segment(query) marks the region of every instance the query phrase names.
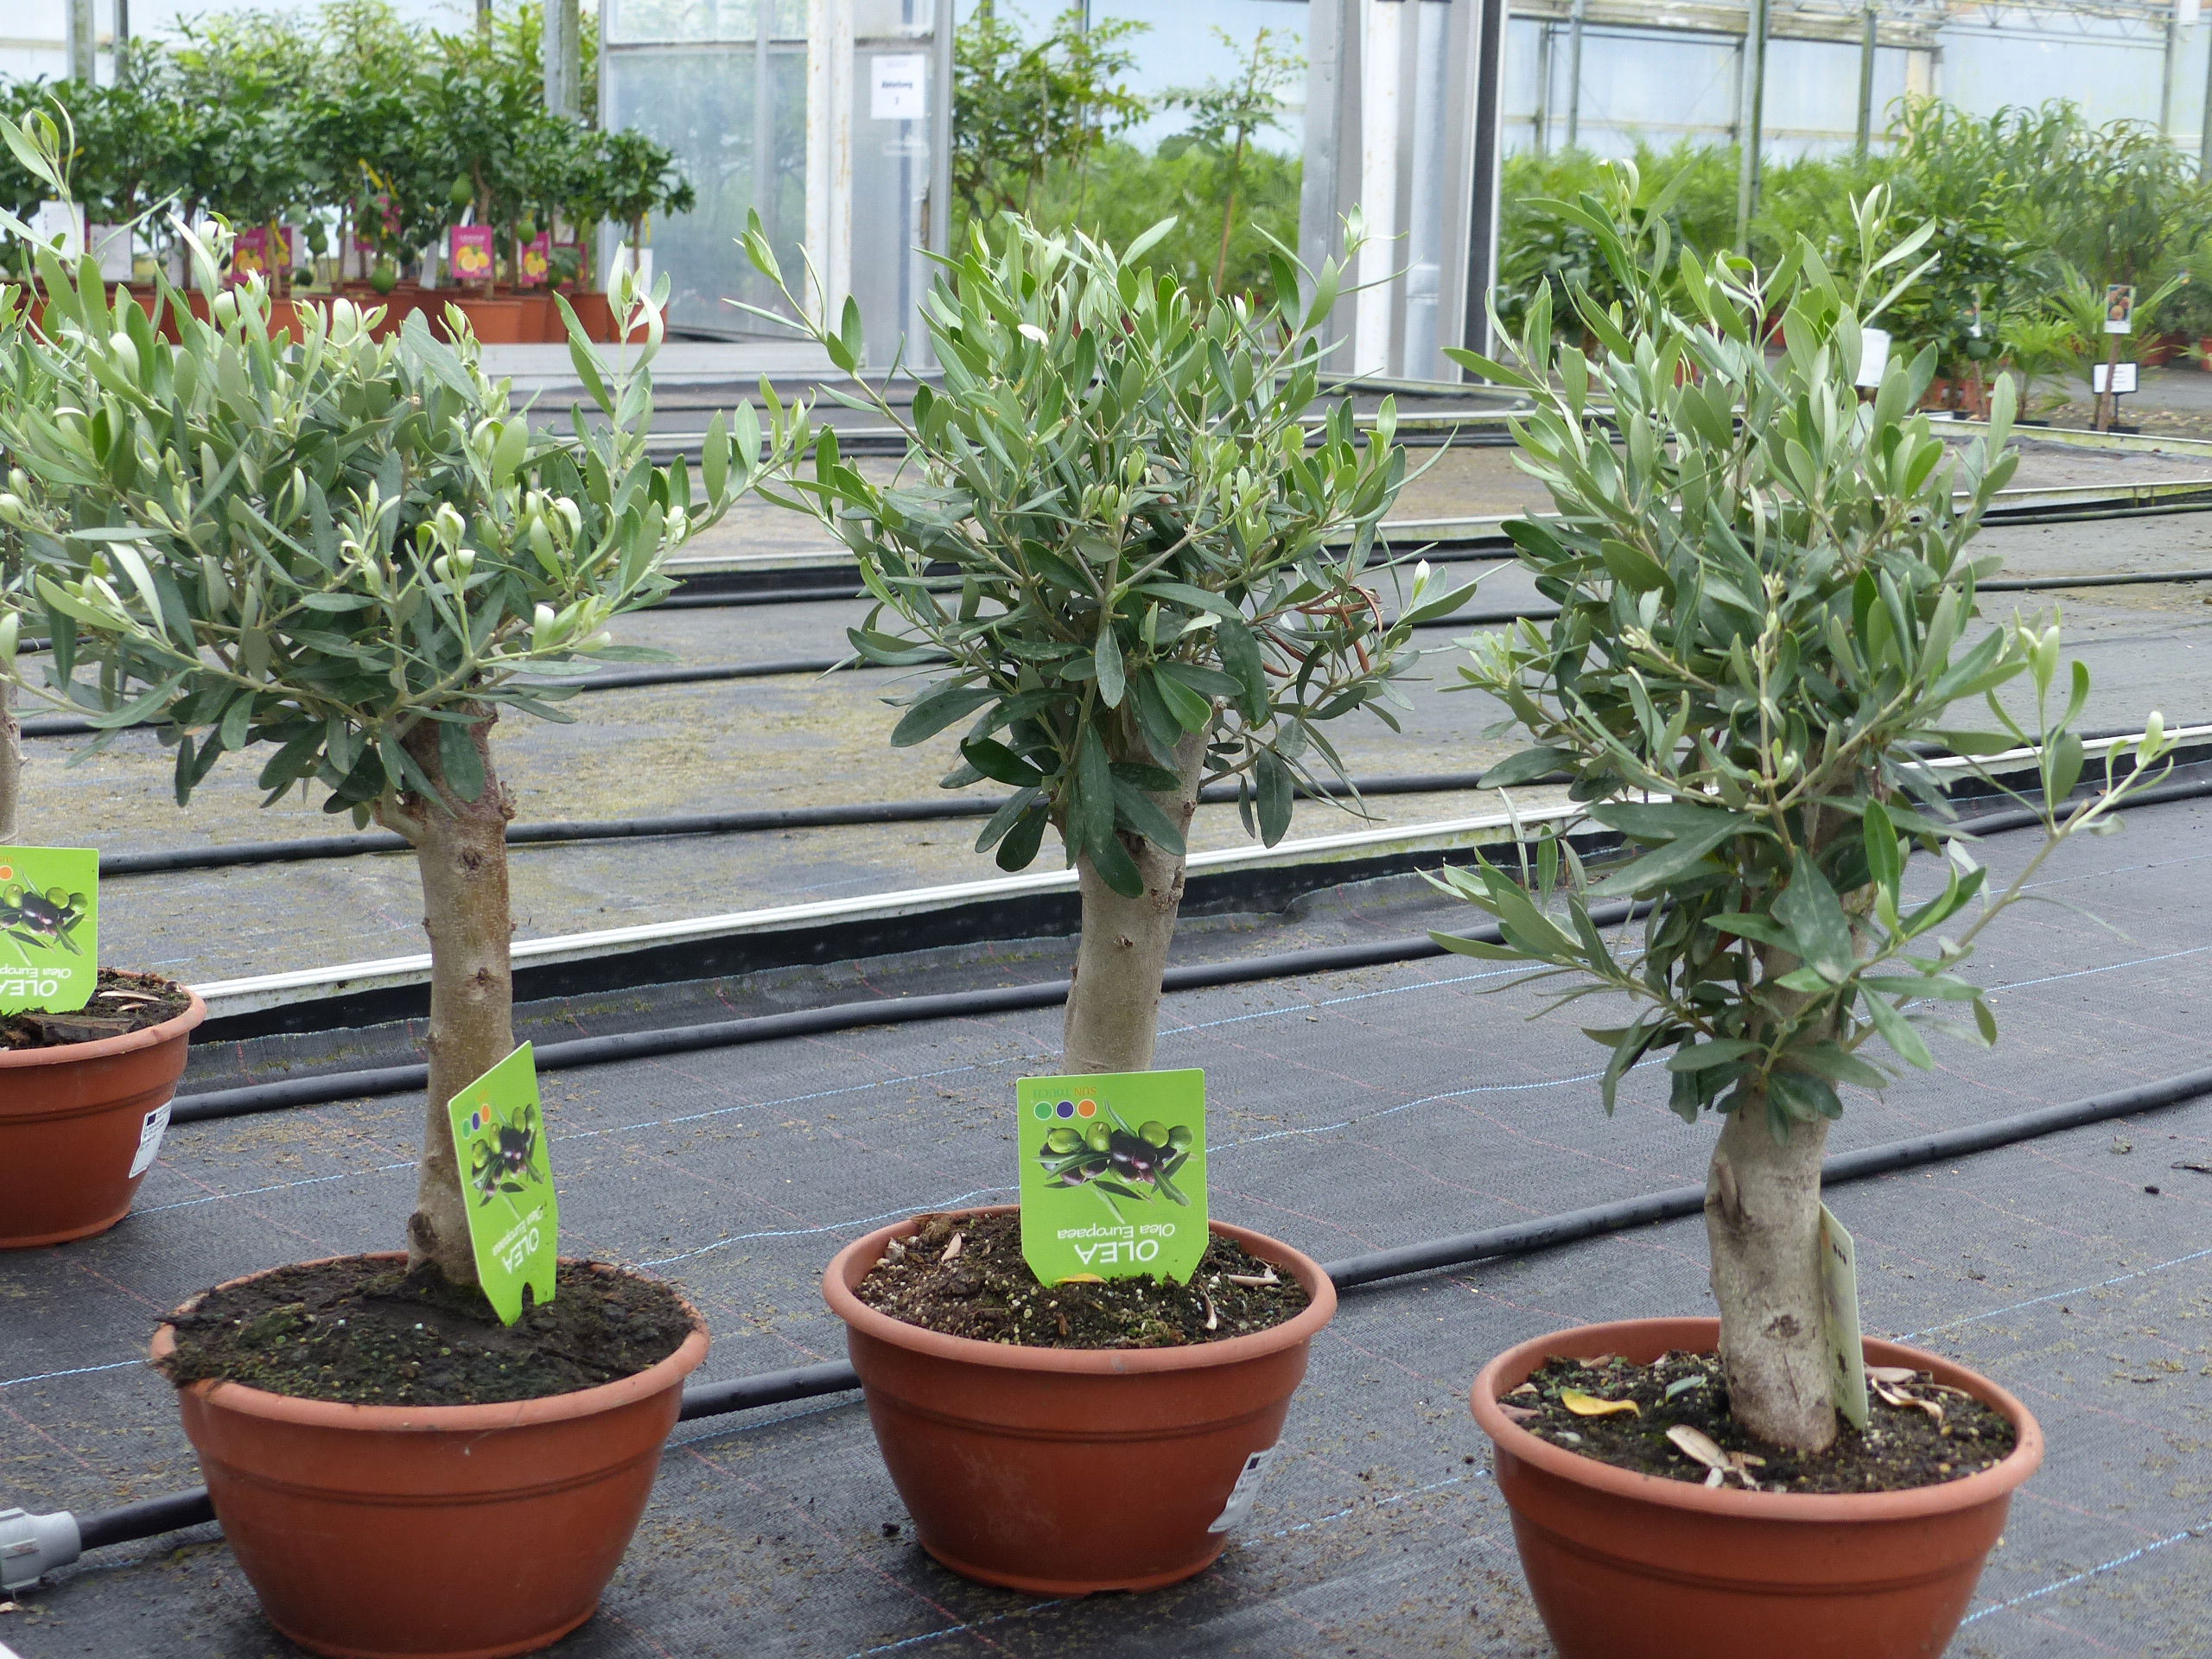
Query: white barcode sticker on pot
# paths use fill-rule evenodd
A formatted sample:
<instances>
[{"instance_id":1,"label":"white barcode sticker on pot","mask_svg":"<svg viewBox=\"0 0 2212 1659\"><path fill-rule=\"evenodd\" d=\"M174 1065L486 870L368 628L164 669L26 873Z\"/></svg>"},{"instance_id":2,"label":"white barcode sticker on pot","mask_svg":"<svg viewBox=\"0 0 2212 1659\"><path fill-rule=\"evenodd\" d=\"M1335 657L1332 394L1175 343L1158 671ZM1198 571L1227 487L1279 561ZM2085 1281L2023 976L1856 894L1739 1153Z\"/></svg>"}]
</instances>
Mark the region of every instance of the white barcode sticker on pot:
<instances>
[{"instance_id":1,"label":"white barcode sticker on pot","mask_svg":"<svg viewBox=\"0 0 2212 1659\"><path fill-rule=\"evenodd\" d=\"M171 1103L166 1103L156 1110L145 1115L137 1152L130 1170L130 1178L136 1178L143 1174L156 1160L171 1116Z\"/></svg>"},{"instance_id":2,"label":"white barcode sticker on pot","mask_svg":"<svg viewBox=\"0 0 2212 1659\"><path fill-rule=\"evenodd\" d=\"M1257 1498L1268 1469L1279 1448L1272 1446L1254 1452L1248 1457L1219 1516L1207 1529L1211 1533L1227 1533L1245 1522Z\"/></svg>"}]
</instances>

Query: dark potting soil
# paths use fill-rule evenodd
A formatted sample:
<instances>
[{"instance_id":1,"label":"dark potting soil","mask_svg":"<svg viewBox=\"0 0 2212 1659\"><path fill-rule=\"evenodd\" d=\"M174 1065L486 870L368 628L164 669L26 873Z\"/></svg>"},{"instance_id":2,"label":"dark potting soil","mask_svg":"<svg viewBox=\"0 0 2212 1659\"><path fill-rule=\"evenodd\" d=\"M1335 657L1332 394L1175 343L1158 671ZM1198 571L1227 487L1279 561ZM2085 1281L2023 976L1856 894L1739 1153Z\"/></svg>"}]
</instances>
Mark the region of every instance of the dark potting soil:
<instances>
[{"instance_id":1,"label":"dark potting soil","mask_svg":"<svg viewBox=\"0 0 2212 1659\"><path fill-rule=\"evenodd\" d=\"M99 971L97 988L84 1009L55 1014L35 1009L0 1017L0 1049L34 1049L99 1040L157 1026L186 1012L191 1000L184 987L162 976L103 968Z\"/></svg>"},{"instance_id":2,"label":"dark potting soil","mask_svg":"<svg viewBox=\"0 0 2212 1659\"><path fill-rule=\"evenodd\" d=\"M673 1353L692 1328L677 1294L664 1284L581 1262L562 1262L552 1300L525 1307L515 1326L502 1325L478 1289L454 1287L432 1268L409 1273L401 1263L353 1257L279 1268L245 1283L209 1292L192 1311L170 1316L177 1332L177 1350L160 1368L178 1386L205 1379L232 1381L281 1395L348 1403L464 1405L535 1399L583 1389L637 1374Z\"/></svg>"},{"instance_id":3,"label":"dark potting soil","mask_svg":"<svg viewBox=\"0 0 2212 1659\"><path fill-rule=\"evenodd\" d=\"M1717 1355L1670 1352L1648 1366L1616 1356L1587 1362L1554 1357L1498 1403L1522 1427L1554 1444L1617 1467L1669 1478L1712 1484L1709 1467L1667 1435L1676 1424L1698 1431L1722 1454L1741 1454L1745 1460L1721 1478L1727 1486L1809 1494L1862 1493L1903 1491L1957 1480L1990 1467L2015 1448L2016 1430L2002 1414L1956 1389L1936 1383L1926 1372L1870 1386L1870 1423L1864 1433L1844 1421L1829 1452L1807 1458L1754 1440L1731 1418ZM1592 1411L1592 1403L1634 1402L1637 1413ZM1561 1398L1571 1393L1586 1396L1579 1413Z\"/></svg>"},{"instance_id":4,"label":"dark potting soil","mask_svg":"<svg viewBox=\"0 0 2212 1659\"><path fill-rule=\"evenodd\" d=\"M893 1244L856 1288L860 1300L897 1319L950 1335L1015 1345L1092 1350L1167 1347L1224 1340L1268 1329L1297 1316L1311 1300L1296 1281L1219 1235L1213 1235L1188 1285L1145 1277L1044 1286L1021 1255L1018 1213L982 1217L925 1216L918 1233Z\"/></svg>"}]
</instances>

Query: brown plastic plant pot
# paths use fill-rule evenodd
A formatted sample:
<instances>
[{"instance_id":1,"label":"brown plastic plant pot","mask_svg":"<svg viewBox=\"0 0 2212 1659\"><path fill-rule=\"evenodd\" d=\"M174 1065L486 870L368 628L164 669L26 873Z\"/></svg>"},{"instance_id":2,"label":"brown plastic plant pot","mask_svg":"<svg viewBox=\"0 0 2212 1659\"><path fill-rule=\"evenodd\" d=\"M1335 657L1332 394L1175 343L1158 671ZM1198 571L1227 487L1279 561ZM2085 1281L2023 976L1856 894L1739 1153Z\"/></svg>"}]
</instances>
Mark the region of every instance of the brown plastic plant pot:
<instances>
[{"instance_id":1,"label":"brown plastic plant pot","mask_svg":"<svg viewBox=\"0 0 2212 1659\"><path fill-rule=\"evenodd\" d=\"M539 1399L476 1406L372 1407L286 1396L230 1382L200 1381L178 1390L181 1414L226 1538L271 1624L301 1648L341 1659L493 1659L546 1647L590 1618L644 1512L665 1438L677 1419L683 1380L704 1360L709 1342L704 1322L690 1309L694 1329L677 1351L643 1372L597 1387ZM162 1324L151 1345L156 1361L175 1351L175 1327Z\"/></svg>"},{"instance_id":2,"label":"brown plastic plant pot","mask_svg":"<svg viewBox=\"0 0 2212 1659\"><path fill-rule=\"evenodd\" d=\"M1083 1351L1003 1344L942 1334L893 1318L860 1301L854 1291L893 1239L918 1230L918 1217L876 1230L842 1249L823 1276L826 1300L849 1326L849 1347L882 1455L925 1550L950 1569L985 1582L1055 1596L1161 1587L1205 1570L1227 1546L1228 1531L1212 1531L1251 1456L1277 1444L1289 1402L1305 1373L1309 1343L1335 1313L1335 1288L1318 1264L1285 1243L1216 1221L1211 1230L1294 1275L1312 1300L1297 1317L1267 1331L1214 1343L1161 1349ZM1001 1205L956 1213L978 1217L1007 1212Z\"/></svg>"},{"instance_id":3,"label":"brown plastic plant pot","mask_svg":"<svg viewBox=\"0 0 2212 1659\"><path fill-rule=\"evenodd\" d=\"M2005 1414L2018 1432L2017 1447L1994 1467L1944 1484L1891 1493L1817 1495L1718 1489L1619 1469L1550 1443L1513 1423L1497 1402L1553 1356L1586 1360L1615 1353L1646 1363L1669 1351L1715 1352L1719 1321L1707 1318L1633 1320L1580 1326L1521 1344L1484 1366L1471 1391L1474 1418L1496 1445L1496 1478L1510 1508L1523 1572L1561 1659L1936 1659L1950 1641L2005 1522L2012 1493L2040 1465L2044 1445L2038 1425L2018 1399L1980 1376L1934 1354L1872 1338L1864 1344L1868 1362L1923 1370Z\"/></svg>"},{"instance_id":4,"label":"brown plastic plant pot","mask_svg":"<svg viewBox=\"0 0 2212 1659\"><path fill-rule=\"evenodd\" d=\"M93 1041L31 1049L0 1049L0 1249L22 1249L58 1243L103 1232L126 1215L168 1122L166 1109L186 1062L188 1035L206 1017L206 1005L195 994L186 1011L156 1027Z\"/></svg>"}]
</instances>

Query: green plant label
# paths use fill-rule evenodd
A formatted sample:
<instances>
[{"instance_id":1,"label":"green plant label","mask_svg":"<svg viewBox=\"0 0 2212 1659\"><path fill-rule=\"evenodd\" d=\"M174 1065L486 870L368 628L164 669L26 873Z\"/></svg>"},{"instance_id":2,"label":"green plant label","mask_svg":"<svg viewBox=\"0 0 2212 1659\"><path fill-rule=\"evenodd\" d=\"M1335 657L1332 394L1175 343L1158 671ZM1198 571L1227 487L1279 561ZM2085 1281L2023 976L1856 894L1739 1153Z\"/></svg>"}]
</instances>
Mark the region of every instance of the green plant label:
<instances>
[{"instance_id":1,"label":"green plant label","mask_svg":"<svg viewBox=\"0 0 2212 1659\"><path fill-rule=\"evenodd\" d=\"M97 988L98 960L99 854L96 849L0 846L0 1015L36 1009L60 1014L84 1008Z\"/></svg>"},{"instance_id":2,"label":"green plant label","mask_svg":"<svg viewBox=\"0 0 2212 1659\"><path fill-rule=\"evenodd\" d=\"M539 1304L554 1300L557 1260L557 1202L548 1158L532 1046L528 1042L454 1096L448 1106L457 1159L462 1176L473 1245L483 1290L502 1321L512 1325L521 1316L525 1284Z\"/></svg>"},{"instance_id":3,"label":"green plant label","mask_svg":"<svg viewBox=\"0 0 2212 1659\"><path fill-rule=\"evenodd\" d=\"M1190 1070L1022 1078L1018 1083L1020 1189L1023 1254L1042 1283L1146 1276L1188 1281L1209 1242L1204 1071Z\"/></svg>"},{"instance_id":4,"label":"green plant label","mask_svg":"<svg viewBox=\"0 0 2212 1659\"><path fill-rule=\"evenodd\" d=\"M1829 1355L1834 1401L1838 1410L1855 1428L1866 1429L1870 1413L1856 1278L1853 1240L1825 1205L1821 1205L1818 1243L1826 1339Z\"/></svg>"}]
</instances>

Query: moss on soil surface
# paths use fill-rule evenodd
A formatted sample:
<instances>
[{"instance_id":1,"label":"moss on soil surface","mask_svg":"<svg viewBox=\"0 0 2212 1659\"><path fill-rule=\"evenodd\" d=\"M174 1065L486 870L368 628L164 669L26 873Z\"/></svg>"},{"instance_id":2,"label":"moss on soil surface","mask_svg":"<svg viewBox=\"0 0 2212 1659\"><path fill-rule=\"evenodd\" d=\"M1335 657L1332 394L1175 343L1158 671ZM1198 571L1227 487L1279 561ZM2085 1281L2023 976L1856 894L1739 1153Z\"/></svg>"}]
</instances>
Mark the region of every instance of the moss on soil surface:
<instances>
[{"instance_id":1,"label":"moss on soil surface","mask_svg":"<svg viewBox=\"0 0 2212 1659\"><path fill-rule=\"evenodd\" d=\"M1923 1373L1914 1382L1894 1385L1896 1393L1919 1403L1896 1405L1874 1396L1866 1433L1841 1422L1834 1446L1820 1456L1802 1457L1756 1440L1731 1419L1718 1356L1674 1352L1643 1366L1616 1355L1592 1362L1553 1358L1500 1402L1524 1427L1554 1444L1617 1467L1668 1478L1705 1484L1709 1470L1668 1438L1668 1428L1681 1424L1700 1431L1724 1452L1765 1459L1743 1471L1763 1490L1809 1494L1864 1493L1909 1490L1960 1479L1990 1467L2015 1448L2016 1432L2003 1415L1955 1389L1936 1384ZM1639 1412L1581 1415L1560 1402L1568 1390L1603 1402L1634 1401ZM1744 1479L1731 1475L1726 1484L1740 1487Z\"/></svg>"},{"instance_id":2,"label":"moss on soil surface","mask_svg":"<svg viewBox=\"0 0 2212 1659\"><path fill-rule=\"evenodd\" d=\"M1217 1233L1187 1285L1144 1277L1045 1286L1038 1281L1021 1253L1017 1213L981 1217L927 1216L915 1236L897 1241L856 1288L860 1300L898 1319L947 1334L1007 1344L1088 1350L1169 1347L1224 1340L1269 1329L1298 1315L1311 1300L1297 1282Z\"/></svg>"},{"instance_id":3,"label":"moss on soil surface","mask_svg":"<svg viewBox=\"0 0 2212 1659\"><path fill-rule=\"evenodd\" d=\"M282 1268L206 1294L191 1312L172 1315L179 1346L161 1369L179 1387L200 1380L226 1380L290 1396L363 1404L466 1405L543 1398L597 1386L644 1371L677 1351L692 1327L681 1300L668 1286L584 1262L562 1262L552 1300L526 1307L515 1326L502 1325L478 1290L453 1287L431 1269L411 1274L394 1262L351 1257Z\"/></svg>"}]
</instances>

